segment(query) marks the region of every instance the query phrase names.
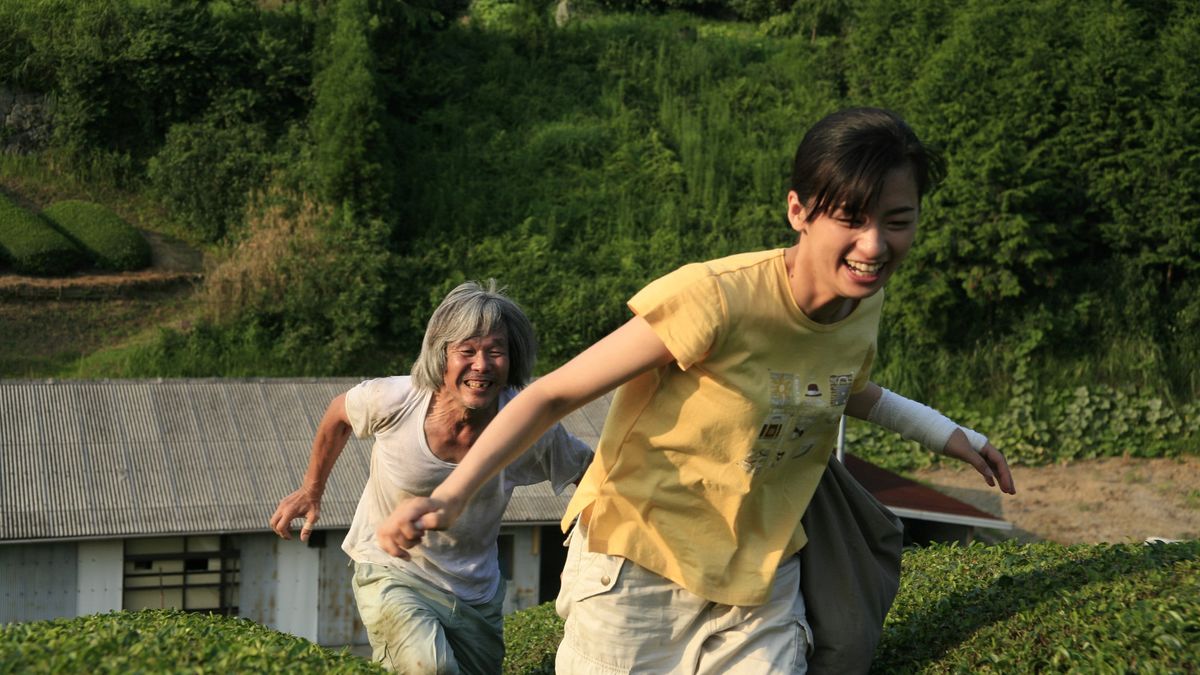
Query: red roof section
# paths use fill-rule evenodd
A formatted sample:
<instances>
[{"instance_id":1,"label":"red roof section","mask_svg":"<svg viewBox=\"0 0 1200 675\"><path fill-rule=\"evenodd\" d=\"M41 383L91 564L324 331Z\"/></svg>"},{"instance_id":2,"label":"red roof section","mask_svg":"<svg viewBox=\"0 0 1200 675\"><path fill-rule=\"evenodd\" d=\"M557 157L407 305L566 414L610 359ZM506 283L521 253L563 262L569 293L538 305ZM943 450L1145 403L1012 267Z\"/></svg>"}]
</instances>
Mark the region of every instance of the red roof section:
<instances>
[{"instance_id":1,"label":"red roof section","mask_svg":"<svg viewBox=\"0 0 1200 675\"><path fill-rule=\"evenodd\" d=\"M964 502L874 465L847 452L844 456L844 464L851 474L881 502L888 507L944 514L955 516L1004 522L1004 520Z\"/></svg>"}]
</instances>

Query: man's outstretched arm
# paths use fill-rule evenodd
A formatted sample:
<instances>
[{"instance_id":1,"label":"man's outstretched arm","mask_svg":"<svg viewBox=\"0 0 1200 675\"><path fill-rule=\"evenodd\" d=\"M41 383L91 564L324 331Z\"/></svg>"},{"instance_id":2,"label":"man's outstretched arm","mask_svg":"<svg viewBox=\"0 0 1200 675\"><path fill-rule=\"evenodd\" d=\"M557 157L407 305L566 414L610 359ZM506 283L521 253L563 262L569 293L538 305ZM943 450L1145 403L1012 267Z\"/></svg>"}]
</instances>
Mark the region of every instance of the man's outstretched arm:
<instances>
[{"instance_id":1,"label":"man's outstretched arm","mask_svg":"<svg viewBox=\"0 0 1200 675\"><path fill-rule=\"evenodd\" d=\"M290 529L293 519L303 517L305 521L300 534L301 541L307 541L320 515L320 504L328 478L337 459L347 443L352 430L345 408L345 393L333 399L327 408L315 434L308 465L300 488L282 499L269 521L271 529L284 539L290 539Z\"/></svg>"}]
</instances>

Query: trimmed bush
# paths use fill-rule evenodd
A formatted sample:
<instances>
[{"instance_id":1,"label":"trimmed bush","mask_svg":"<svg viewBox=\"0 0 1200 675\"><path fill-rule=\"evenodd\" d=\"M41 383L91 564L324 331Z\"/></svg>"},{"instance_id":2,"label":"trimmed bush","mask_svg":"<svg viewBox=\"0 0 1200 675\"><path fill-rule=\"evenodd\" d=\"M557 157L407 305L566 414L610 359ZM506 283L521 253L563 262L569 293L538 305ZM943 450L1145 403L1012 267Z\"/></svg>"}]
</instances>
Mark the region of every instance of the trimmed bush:
<instances>
[{"instance_id":1,"label":"trimmed bush","mask_svg":"<svg viewBox=\"0 0 1200 675\"><path fill-rule=\"evenodd\" d=\"M553 675L555 653L563 635L563 623L556 613L553 601L511 614L505 618L504 635L506 653L502 671L507 674L537 675Z\"/></svg>"},{"instance_id":2,"label":"trimmed bush","mask_svg":"<svg viewBox=\"0 0 1200 675\"><path fill-rule=\"evenodd\" d=\"M96 266L106 270L120 271L141 269L151 265L151 253L148 243L138 231L104 206L90 202L78 200L69 200L51 204L41 214L75 241L89 255Z\"/></svg>"},{"instance_id":3,"label":"trimmed bush","mask_svg":"<svg viewBox=\"0 0 1200 675\"><path fill-rule=\"evenodd\" d=\"M1143 545L1084 545L1065 547L1056 544L937 546L905 554L900 592L889 615L873 668L876 672L979 672L1016 673L1055 672L1191 672L1200 661L1200 544L1199 540L1175 544Z\"/></svg>"},{"instance_id":4,"label":"trimmed bush","mask_svg":"<svg viewBox=\"0 0 1200 675\"><path fill-rule=\"evenodd\" d=\"M954 546L941 544L904 553L900 592L887 619L872 670L879 673L986 672L1013 673L1058 672L1191 672L1200 661L1200 544L1200 540L1174 544L1138 545L1081 545L1066 547L1051 543ZM563 632L551 602L509 616L506 620L506 673L553 673L554 654Z\"/></svg>"},{"instance_id":5,"label":"trimmed bush","mask_svg":"<svg viewBox=\"0 0 1200 675\"><path fill-rule=\"evenodd\" d=\"M150 610L133 612L126 611L55 620L0 625L0 673L129 673L133 672L246 673L383 673L378 666L346 652L333 652L301 638L274 631L250 620L170 610Z\"/></svg>"},{"instance_id":6,"label":"trimmed bush","mask_svg":"<svg viewBox=\"0 0 1200 675\"><path fill-rule=\"evenodd\" d=\"M86 261L85 254L63 234L37 215L16 204L0 193L0 256L18 273L43 276L61 275L79 269Z\"/></svg>"}]
</instances>

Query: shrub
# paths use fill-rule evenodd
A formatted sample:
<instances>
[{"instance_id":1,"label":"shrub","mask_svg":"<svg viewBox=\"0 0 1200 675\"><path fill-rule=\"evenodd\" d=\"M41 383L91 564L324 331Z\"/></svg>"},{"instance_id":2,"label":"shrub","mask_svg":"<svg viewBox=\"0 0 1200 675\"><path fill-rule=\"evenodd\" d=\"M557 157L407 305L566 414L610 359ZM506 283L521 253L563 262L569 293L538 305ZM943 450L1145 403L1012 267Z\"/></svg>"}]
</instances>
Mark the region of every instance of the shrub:
<instances>
[{"instance_id":1,"label":"shrub","mask_svg":"<svg viewBox=\"0 0 1200 675\"><path fill-rule=\"evenodd\" d=\"M151 264L151 251L145 238L134 228L109 209L96 203L78 200L68 200L53 204L45 209L42 214L76 242L80 247L90 255L95 265L106 270L119 271L141 269Z\"/></svg>"},{"instance_id":2,"label":"shrub","mask_svg":"<svg viewBox=\"0 0 1200 675\"><path fill-rule=\"evenodd\" d=\"M85 254L64 235L37 215L16 204L0 193L0 253L16 272L25 274L47 276L59 275L76 270L85 263Z\"/></svg>"},{"instance_id":3,"label":"shrub","mask_svg":"<svg viewBox=\"0 0 1200 675\"><path fill-rule=\"evenodd\" d=\"M1200 401L1173 405L1156 396L1129 387L1117 388L1100 385L1038 391L1025 379L1018 376L1011 395L997 415L982 415L971 410L946 410L952 418L987 435L991 443L1003 451L1010 464L1032 466L1105 457L1169 457L1200 453ZM897 471L905 471L942 461L940 457L876 425L853 421L847 427L847 444L853 453L877 465Z\"/></svg>"},{"instance_id":4,"label":"shrub","mask_svg":"<svg viewBox=\"0 0 1200 675\"><path fill-rule=\"evenodd\" d=\"M961 547L942 545L906 553L899 593L888 617L873 669L878 672L1189 672L1200 660L1200 541L1160 545L1082 545L1066 547L1051 543Z\"/></svg>"},{"instance_id":5,"label":"shrub","mask_svg":"<svg viewBox=\"0 0 1200 675\"><path fill-rule=\"evenodd\" d=\"M1189 672L1200 659L1200 544L1200 540L1174 544L1140 545L1081 545L1066 547L1051 543L954 546L937 545L904 553L900 591L887 618L872 670L883 673L936 672ZM506 620L506 673L553 673L554 654L562 634L562 623L553 612L552 602L511 615Z\"/></svg>"},{"instance_id":6,"label":"shrub","mask_svg":"<svg viewBox=\"0 0 1200 675\"><path fill-rule=\"evenodd\" d=\"M0 625L0 672L43 673L102 673L159 672L224 673L248 672L275 673L382 673L380 667L346 652L332 652L303 639L272 630L250 620L170 610L150 610L133 612L125 611L66 619Z\"/></svg>"},{"instance_id":7,"label":"shrub","mask_svg":"<svg viewBox=\"0 0 1200 675\"><path fill-rule=\"evenodd\" d=\"M220 117L196 123L180 123L172 127L161 150L149 163L148 172L154 191L175 218L205 241L217 241L241 225L248 194L261 183L268 164L267 138L262 126L253 124L226 124Z\"/></svg>"},{"instance_id":8,"label":"shrub","mask_svg":"<svg viewBox=\"0 0 1200 675\"><path fill-rule=\"evenodd\" d=\"M556 613L552 601L526 610L514 613L506 617L504 627L504 636L506 651L503 669L504 673L529 675L538 674L552 675L554 671L554 656L563 634L563 623Z\"/></svg>"}]
</instances>

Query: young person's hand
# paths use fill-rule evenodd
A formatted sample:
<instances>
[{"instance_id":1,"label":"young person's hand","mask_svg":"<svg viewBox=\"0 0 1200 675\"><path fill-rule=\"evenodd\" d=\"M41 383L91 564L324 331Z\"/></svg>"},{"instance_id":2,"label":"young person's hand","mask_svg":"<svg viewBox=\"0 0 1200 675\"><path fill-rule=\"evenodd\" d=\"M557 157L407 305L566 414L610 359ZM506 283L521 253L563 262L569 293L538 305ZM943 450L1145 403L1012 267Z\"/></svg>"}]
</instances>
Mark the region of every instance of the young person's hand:
<instances>
[{"instance_id":1,"label":"young person's hand","mask_svg":"<svg viewBox=\"0 0 1200 675\"><path fill-rule=\"evenodd\" d=\"M416 546L422 541L425 531L446 529L451 526L459 514L460 509L455 508L448 502L431 498L416 497L401 501L392 512L376 529L377 542L382 549L390 555L406 560L412 558L407 550Z\"/></svg>"},{"instance_id":2,"label":"young person's hand","mask_svg":"<svg viewBox=\"0 0 1200 675\"><path fill-rule=\"evenodd\" d=\"M1004 455L989 442L984 444L978 451L974 449L961 429L957 429L952 433L943 450L943 454L962 460L970 464L982 475L989 486L994 486L998 484L1001 491L1008 494L1015 494L1015 486L1011 473Z\"/></svg>"}]
</instances>

